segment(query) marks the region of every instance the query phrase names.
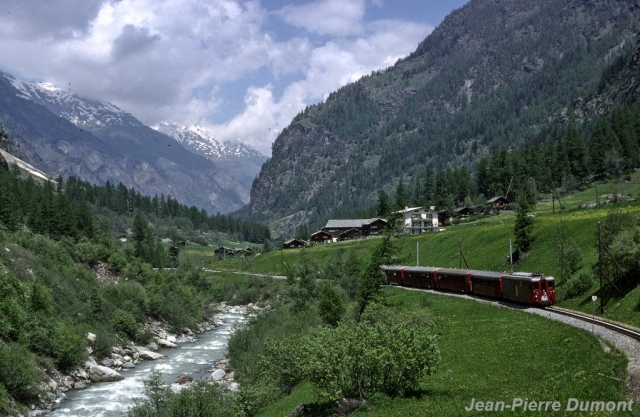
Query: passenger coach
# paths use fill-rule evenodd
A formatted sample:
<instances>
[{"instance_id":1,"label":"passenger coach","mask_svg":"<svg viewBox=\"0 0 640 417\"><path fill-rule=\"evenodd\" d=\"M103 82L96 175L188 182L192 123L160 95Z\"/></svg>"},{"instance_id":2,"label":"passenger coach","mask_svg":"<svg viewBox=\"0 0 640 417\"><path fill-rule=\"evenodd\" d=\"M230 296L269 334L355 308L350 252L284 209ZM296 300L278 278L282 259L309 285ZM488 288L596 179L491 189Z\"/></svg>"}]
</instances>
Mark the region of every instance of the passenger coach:
<instances>
[{"instance_id":1,"label":"passenger coach","mask_svg":"<svg viewBox=\"0 0 640 417\"><path fill-rule=\"evenodd\" d=\"M508 274L490 271L479 271L448 268L397 266L382 266L388 283L404 286L408 286L471 294L523 303L529 305L544 307L554 304L556 300L554 277L531 273L520 273Z\"/></svg>"}]
</instances>

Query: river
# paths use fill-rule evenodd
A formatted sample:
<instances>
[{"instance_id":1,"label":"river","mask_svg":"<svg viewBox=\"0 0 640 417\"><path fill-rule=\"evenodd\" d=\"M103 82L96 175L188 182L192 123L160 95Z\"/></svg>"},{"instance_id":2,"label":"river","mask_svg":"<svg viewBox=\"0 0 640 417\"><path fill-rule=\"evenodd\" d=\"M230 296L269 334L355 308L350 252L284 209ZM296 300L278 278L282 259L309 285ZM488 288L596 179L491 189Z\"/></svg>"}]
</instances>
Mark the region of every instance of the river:
<instances>
[{"instance_id":1,"label":"river","mask_svg":"<svg viewBox=\"0 0 640 417\"><path fill-rule=\"evenodd\" d=\"M224 322L214 330L199 335L198 341L191 343L184 343L177 349L162 349L158 351L166 356L166 358L154 361L139 362L133 370L119 372L126 378L117 382L93 383L83 390L67 392L67 396L62 400L58 409L46 414L47 417L108 417L123 416L134 403L134 399L144 397L142 380L146 378L153 369L162 372L166 384L172 384L178 375L184 373L189 375L196 379L204 379L209 376L214 362L223 358L226 353L228 340L235 323L244 320L245 315L237 313L222 313L217 316Z\"/></svg>"}]
</instances>

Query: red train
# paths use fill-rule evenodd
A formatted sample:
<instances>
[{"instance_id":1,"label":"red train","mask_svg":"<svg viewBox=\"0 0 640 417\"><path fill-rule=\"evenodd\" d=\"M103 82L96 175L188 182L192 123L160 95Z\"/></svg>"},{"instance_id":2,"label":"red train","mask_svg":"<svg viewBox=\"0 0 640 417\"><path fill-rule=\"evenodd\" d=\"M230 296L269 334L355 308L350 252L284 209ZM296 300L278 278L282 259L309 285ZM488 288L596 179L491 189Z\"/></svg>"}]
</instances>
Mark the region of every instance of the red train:
<instances>
[{"instance_id":1,"label":"red train","mask_svg":"<svg viewBox=\"0 0 640 417\"><path fill-rule=\"evenodd\" d=\"M509 274L497 272L428 267L392 266L382 266L381 268L387 276L387 282L405 286L436 289L463 293L474 294L493 298L502 299L542 307L552 305L556 302L555 281L553 277L530 273L519 273Z\"/></svg>"}]
</instances>

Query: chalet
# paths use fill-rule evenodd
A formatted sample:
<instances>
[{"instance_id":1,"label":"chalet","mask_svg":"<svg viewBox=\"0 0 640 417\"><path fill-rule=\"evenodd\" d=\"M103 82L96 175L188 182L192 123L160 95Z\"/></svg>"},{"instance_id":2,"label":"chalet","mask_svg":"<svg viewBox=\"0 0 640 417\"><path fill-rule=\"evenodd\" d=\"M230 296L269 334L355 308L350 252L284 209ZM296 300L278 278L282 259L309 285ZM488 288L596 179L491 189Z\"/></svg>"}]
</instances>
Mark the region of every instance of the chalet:
<instances>
[{"instance_id":1,"label":"chalet","mask_svg":"<svg viewBox=\"0 0 640 417\"><path fill-rule=\"evenodd\" d=\"M371 219L356 219L334 220L328 220L327 225L321 230L336 237L345 232L355 229L360 232L360 237L372 236L380 234L387 225L387 221L385 219L377 218Z\"/></svg>"},{"instance_id":2,"label":"chalet","mask_svg":"<svg viewBox=\"0 0 640 417\"><path fill-rule=\"evenodd\" d=\"M399 221L401 224L403 233L410 234L418 234L429 231L437 231L439 226L439 213L435 211L435 207L423 208L425 207L415 207L411 208L408 207L395 213L403 215Z\"/></svg>"},{"instance_id":3,"label":"chalet","mask_svg":"<svg viewBox=\"0 0 640 417\"><path fill-rule=\"evenodd\" d=\"M362 236L362 231L356 228L352 228L341 233L337 238L338 241L342 241L349 240L360 239Z\"/></svg>"},{"instance_id":4,"label":"chalet","mask_svg":"<svg viewBox=\"0 0 640 417\"><path fill-rule=\"evenodd\" d=\"M235 255L240 256L248 256L253 255L254 251L252 248L249 247L245 248L235 249Z\"/></svg>"},{"instance_id":5,"label":"chalet","mask_svg":"<svg viewBox=\"0 0 640 417\"><path fill-rule=\"evenodd\" d=\"M334 241L335 239L333 235L329 233L322 230L319 231L314 233L310 236L310 241L316 244L323 243L330 243Z\"/></svg>"},{"instance_id":6,"label":"chalet","mask_svg":"<svg viewBox=\"0 0 640 417\"><path fill-rule=\"evenodd\" d=\"M302 248L306 246L306 242L298 239L293 238L288 240L283 243L283 249L291 249Z\"/></svg>"},{"instance_id":7,"label":"chalet","mask_svg":"<svg viewBox=\"0 0 640 417\"><path fill-rule=\"evenodd\" d=\"M501 209L505 208L509 203L509 202L505 197L501 196L497 196L487 200L487 204L491 206L492 208L500 210Z\"/></svg>"},{"instance_id":8,"label":"chalet","mask_svg":"<svg viewBox=\"0 0 640 417\"><path fill-rule=\"evenodd\" d=\"M458 218L465 217L466 217L472 214L471 209L468 207L459 207L454 210L454 217Z\"/></svg>"},{"instance_id":9,"label":"chalet","mask_svg":"<svg viewBox=\"0 0 640 417\"><path fill-rule=\"evenodd\" d=\"M235 249L230 248L222 246L218 247L220 248L214 250L214 255L216 255L222 257L230 256L234 256L236 252Z\"/></svg>"}]
</instances>

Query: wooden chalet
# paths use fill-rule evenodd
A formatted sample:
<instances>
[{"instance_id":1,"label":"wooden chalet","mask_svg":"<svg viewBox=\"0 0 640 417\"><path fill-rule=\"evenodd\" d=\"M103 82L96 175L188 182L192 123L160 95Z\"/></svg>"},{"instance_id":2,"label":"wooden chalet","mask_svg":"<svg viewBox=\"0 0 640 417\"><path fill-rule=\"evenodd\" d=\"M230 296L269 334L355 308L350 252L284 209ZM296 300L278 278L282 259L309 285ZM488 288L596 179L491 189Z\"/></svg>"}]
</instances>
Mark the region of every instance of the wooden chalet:
<instances>
[{"instance_id":1,"label":"wooden chalet","mask_svg":"<svg viewBox=\"0 0 640 417\"><path fill-rule=\"evenodd\" d=\"M334 220L328 220L327 225L321 230L333 236L339 236L345 232L355 229L360 233L360 237L372 236L380 234L385 227L387 227L387 222L385 219L377 218L371 219L356 219Z\"/></svg>"},{"instance_id":2,"label":"wooden chalet","mask_svg":"<svg viewBox=\"0 0 640 417\"><path fill-rule=\"evenodd\" d=\"M500 210L501 209L505 208L509 203L509 202L505 197L501 196L497 196L487 200L487 204L491 206L492 208Z\"/></svg>"},{"instance_id":3,"label":"wooden chalet","mask_svg":"<svg viewBox=\"0 0 640 417\"><path fill-rule=\"evenodd\" d=\"M461 217L466 217L472 214L471 209L468 207L459 207L454 210L454 217L460 218Z\"/></svg>"},{"instance_id":4,"label":"wooden chalet","mask_svg":"<svg viewBox=\"0 0 640 417\"><path fill-rule=\"evenodd\" d=\"M360 239L362 236L362 231L356 228L352 228L341 233L338 237L338 241L342 241L349 240Z\"/></svg>"},{"instance_id":5,"label":"wooden chalet","mask_svg":"<svg viewBox=\"0 0 640 417\"><path fill-rule=\"evenodd\" d=\"M228 247L220 246L219 248L214 250L214 255L216 255L222 257L230 256L234 256L236 252L236 250Z\"/></svg>"},{"instance_id":6,"label":"wooden chalet","mask_svg":"<svg viewBox=\"0 0 640 417\"><path fill-rule=\"evenodd\" d=\"M283 242L282 248L285 249L291 249L302 248L306 246L306 242L298 239L293 238Z\"/></svg>"},{"instance_id":7,"label":"wooden chalet","mask_svg":"<svg viewBox=\"0 0 640 417\"><path fill-rule=\"evenodd\" d=\"M235 255L242 256L249 256L254 254L254 250L252 248L249 247L245 248L235 249Z\"/></svg>"},{"instance_id":8,"label":"wooden chalet","mask_svg":"<svg viewBox=\"0 0 640 417\"><path fill-rule=\"evenodd\" d=\"M312 234L310 238L310 241L316 244L325 243L330 243L334 241L335 239L333 235L329 233L322 230L321 230Z\"/></svg>"}]
</instances>

